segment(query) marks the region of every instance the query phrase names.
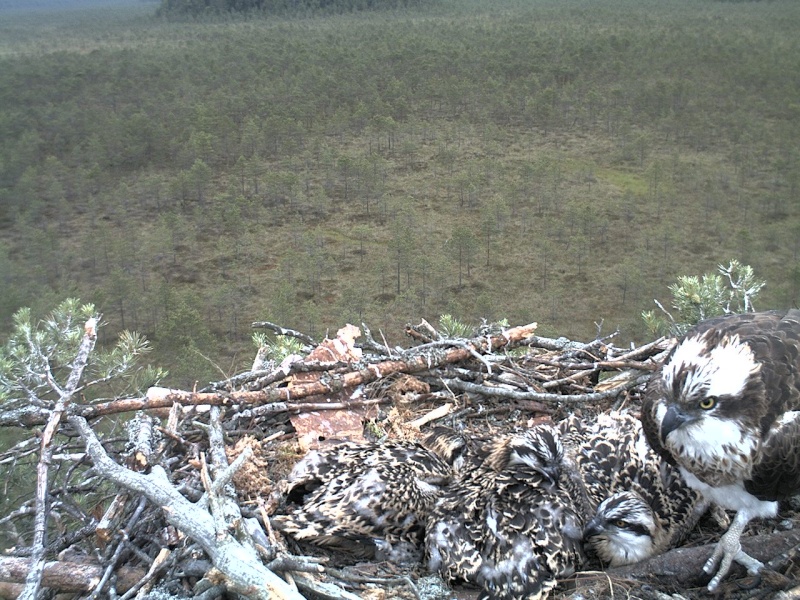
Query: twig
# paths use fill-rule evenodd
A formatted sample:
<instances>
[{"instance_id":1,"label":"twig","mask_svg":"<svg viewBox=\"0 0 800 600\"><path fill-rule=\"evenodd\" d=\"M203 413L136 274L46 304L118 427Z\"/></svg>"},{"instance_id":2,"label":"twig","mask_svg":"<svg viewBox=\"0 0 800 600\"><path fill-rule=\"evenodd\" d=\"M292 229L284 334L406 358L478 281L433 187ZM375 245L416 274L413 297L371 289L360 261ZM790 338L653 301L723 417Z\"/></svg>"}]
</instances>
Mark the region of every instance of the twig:
<instances>
[{"instance_id":1,"label":"twig","mask_svg":"<svg viewBox=\"0 0 800 600\"><path fill-rule=\"evenodd\" d=\"M413 339L427 343L442 339L441 334L426 320L423 318L418 326L407 325L404 330L406 334Z\"/></svg>"},{"instance_id":2,"label":"twig","mask_svg":"<svg viewBox=\"0 0 800 600\"><path fill-rule=\"evenodd\" d=\"M597 341L588 343L580 342L576 342L564 337L557 338L555 339L532 335L524 341L525 345L533 347L541 348L546 350L563 352L568 350L573 352L582 351L597 344Z\"/></svg>"},{"instance_id":3,"label":"twig","mask_svg":"<svg viewBox=\"0 0 800 600\"><path fill-rule=\"evenodd\" d=\"M301 332L291 329L282 327L276 324L266 321L260 321L251 323L251 328L255 329L259 328L268 329L279 335L292 337L311 347L316 347L318 344L313 338Z\"/></svg>"},{"instance_id":4,"label":"twig","mask_svg":"<svg viewBox=\"0 0 800 600\"><path fill-rule=\"evenodd\" d=\"M350 363L339 361L308 361L298 360L271 370L262 370L246 372L221 381L214 382L198 391L203 393L224 390L232 391L237 387L244 387L249 390L261 389L273 383L284 380L296 373L327 371L338 371L353 367Z\"/></svg>"},{"instance_id":5,"label":"twig","mask_svg":"<svg viewBox=\"0 0 800 600\"><path fill-rule=\"evenodd\" d=\"M405 329L405 334L414 340L419 342L425 344L432 342L433 338L420 332L416 328L408 325Z\"/></svg>"},{"instance_id":6,"label":"twig","mask_svg":"<svg viewBox=\"0 0 800 600\"><path fill-rule=\"evenodd\" d=\"M362 334L366 341L356 345L359 347L370 351L380 356L391 356L391 349L386 345L382 345L375 341L373 337L370 329L363 321L361 327L363 333Z\"/></svg>"},{"instance_id":7,"label":"twig","mask_svg":"<svg viewBox=\"0 0 800 600\"><path fill-rule=\"evenodd\" d=\"M318 403L301 402L293 403L278 402L240 411L237 415L241 418L246 418L250 416L259 417L271 414L283 413L298 414L309 412L346 409L391 403L391 399L386 397L342 402Z\"/></svg>"},{"instance_id":8,"label":"twig","mask_svg":"<svg viewBox=\"0 0 800 600\"><path fill-rule=\"evenodd\" d=\"M276 371L268 369L262 369L258 370L244 372L219 381L213 382L204 387L199 391L206 392L216 390L231 390L260 378L268 377Z\"/></svg>"},{"instance_id":9,"label":"twig","mask_svg":"<svg viewBox=\"0 0 800 600\"><path fill-rule=\"evenodd\" d=\"M634 360L644 356L651 356L660 354L670 349L674 344L676 340L664 337L661 337L654 341L643 345L623 354L616 356L614 360Z\"/></svg>"},{"instance_id":10,"label":"twig","mask_svg":"<svg viewBox=\"0 0 800 600\"><path fill-rule=\"evenodd\" d=\"M130 600L134 595L138 594L141 589L151 587L156 576L168 566L168 561L174 562L175 558L175 554L167 548L162 548L145 575L139 582L121 596L118 600Z\"/></svg>"},{"instance_id":11,"label":"twig","mask_svg":"<svg viewBox=\"0 0 800 600\"><path fill-rule=\"evenodd\" d=\"M359 596L343 589L331 583L318 581L301 572L295 572L293 576L298 588L324 600L362 600Z\"/></svg>"},{"instance_id":12,"label":"twig","mask_svg":"<svg viewBox=\"0 0 800 600\"><path fill-rule=\"evenodd\" d=\"M367 576L351 573L347 573L339 569L327 568L328 573L337 578L344 581L349 581L355 583L372 583L379 584L383 586L395 585L399 584L408 586L417 598L420 598L419 589L408 576L390 577Z\"/></svg>"},{"instance_id":13,"label":"twig","mask_svg":"<svg viewBox=\"0 0 800 600\"><path fill-rule=\"evenodd\" d=\"M482 363L486 368L488 374L492 375L492 367L488 360L481 355L473 346L466 341L462 340L458 340L448 339L449 340L434 341L411 349L409 352L419 353L420 351L432 348L446 348L455 347L462 348L469 352L470 355Z\"/></svg>"},{"instance_id":14,"label":"twig","mask_svg":"<svg viewBox=\"0 0 800 600\"><path fill-rule=\"evenodd\" d=\"M606 391L573 395L537 392L524 392L498 387L491 387L465 382L457 379L441 380L449 388L491 396L510 398L517 400L532 400L540 402L562 402L579 403L596 402L610 397L614 397L630 389L646 382L650 375L646 375L634 379Z\"/></svg>"},{"instance_id":15,"label":"twig","mask_svg":"<svg viewBox=\"0 0 800 600\"><path fill-rule=\"evenodd\" d=\"M18 600L36 600L45 566L45 550L47 535L47 500L49 484L48 471L53 451L52 440L71 402L73 393L78 386L90 354L95 345L97 318L92 318L86 322L84 335L75 358L68 378L63 390L49 377L53 389L59 390L59 397L42 434L40 458L37 466L36 513L34 520L34 533L31 560L31 568L25 581L25 586Z\"/></svg>"},{"instance_id":16,"label":"twig","mask_svg":"<svg viewBox=\"0 0 800 600\"><path fill-rule=\"evenodd\" d=\"M133 514L128 521L125 527L120 532L121 537L113 554L107 562L107 566L101 579L94 589L89 597L91 599L99 598L118 561L125 546L125 542L129 539L129 532L139 518L146 504L146 498L141 497L137 506Z\"/></svg>"},{"instance_id":17,"label":"twig","mask_svg":"<svg viewBox=\"0 0 800 600\"><path fill-rule=\"evenodd\" d=\"M130 443L133 447L132 452L132 460L135 470L144 471L149 464L154 451L153 444L154 426L154 422L153 418L145 413L137 413L134 419L130 421L128 426L129 430Z\"/></svg>"},{"instance_id":18,"label":"twig","mask_svg":"<svg viewBox=\"0 0 800 600\"><path fill-rule=\"evenodd\" d=\"M230 524L241 520L241 513L234 499L235 491L231 489L225 490L236 472L252 454L252 449L248 447L236 459L233 464L229 465L224 446L224 440L219 407L211 407L208 429L209 449L214 469L214 479L210 474L205 459L205 455L201 453L201 480L207 493L206 498L214 521L217 534L221 535L230 528Z\"/></svg>"},{"instance_id":19,"label":"twig","mask_svg":"<svg viewBox=\"0 0 800 600\"><path fill-rule=\"evenodd\" d=\"M297 556L292 556L284 554L272 560L267 566L270 570L283 572L288 571L303 572L320 573L324 572L324 567L320 564L319 559L313 557Z\"/></svg>"},{"instance_id":20,"label":"twig","mask_svg":"<svg viewBox=\"0 0 800 600\"><path fill-rule=\"evenodd\" d=\"M5 516L0 519L0 525L4 524L15 519L25 517L35 513L35 506L24 505L19 508Z\"/></svg>"},{"instance_id":21,"label":"twig","mask_svg":"<svg viewBox=\"0 0 800 600\"><path fill-rule=\"evenodd\" d=\"M449 414L453 407L453 403L447 403L440 406L417 419L408 423L409 426L419 429L424 425L432 421L442 418L448 414Z\"/></svg>"},{"instance_id":22,"label":"twig","mask_svg":"<svg viewBox=\"0 0 800 600\"><path fill-rule=\"evenodd\" d=\"M542 384L542 388L547 389L560 388L566 384L570 384L580 379L588 378L592 373L592 371L581 370L568 376L558 379L547 381Z\"/></svg>"},{"instance_id":23,"label":"twig","mask_svg":"<svg viewBox=\"0 0 800 600\"><path fill-rule=\"evenodd\" d=\"M1 454L0 455L5 458L0 459L0 465L2 465L16 462L21 458L35 453L38 451L40 444L38 439L34 437L20 441L11 448Z\"/></svg>"},{"instance_id":24,"label":"twig","mask_svg":"<svg viewBox=\"0 0 800 600\"><path fill-rule=\"evenodd\" d=\"M617 360L602 360L593 362L573 363L564 364L558 363L551 363L567 370L583 371L584 376L587 371L612 370L623 370L632 369L644 371L656 371L657 365L653 363L619 359Z\"/></svg>"}]
</instances>

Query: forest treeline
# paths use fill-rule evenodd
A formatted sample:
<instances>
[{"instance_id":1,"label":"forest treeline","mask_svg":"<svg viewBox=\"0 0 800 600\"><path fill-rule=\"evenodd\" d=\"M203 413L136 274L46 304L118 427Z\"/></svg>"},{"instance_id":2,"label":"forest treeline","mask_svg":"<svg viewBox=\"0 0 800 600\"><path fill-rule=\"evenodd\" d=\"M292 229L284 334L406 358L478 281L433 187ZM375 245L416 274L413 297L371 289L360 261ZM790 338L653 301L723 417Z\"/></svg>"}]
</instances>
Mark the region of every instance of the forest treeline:
<instances>
[{"instance_id":1,"label":"forest treeline","mask_svg":"<svg viewBox=\"0 0 800 600\"><path fill-rule=\"evenodd\" d=\"M333 13L348 12L363 10L408 8L413 7L425 2L429 3L434 0L162 0L157 12L158 16L204 16L231 13L261 13L266 15L317 12Z\"/></svg>"},{"instance_id":2,"label":"forest treeline","mask_svg":"<svg viewBox=\"0 0 800 600\"><path fill-rule=\"evenodd\" d=\"M540 323L541 332L584 340L619 327L624 340L647 335L640 316L678 275L706 273L733 257L751 265L767 283L757 308L795 305L800 291L800 102L800 4L790 0L759 3L633 0L441 1L409 7L325 16L225 17L177 21L155 18L156 5L6 19L0 25L0 177L0 325L21 305L43 313L68 296L95 303L105 318L104 336L130 328L153 340L154 361L171 369L174 386L235 371L252 359L250 321L270 320L320 337L344 323L364 320L393 343L406 323L447 313L476 324L481 318Z\"/></svg>"}]
</instances>

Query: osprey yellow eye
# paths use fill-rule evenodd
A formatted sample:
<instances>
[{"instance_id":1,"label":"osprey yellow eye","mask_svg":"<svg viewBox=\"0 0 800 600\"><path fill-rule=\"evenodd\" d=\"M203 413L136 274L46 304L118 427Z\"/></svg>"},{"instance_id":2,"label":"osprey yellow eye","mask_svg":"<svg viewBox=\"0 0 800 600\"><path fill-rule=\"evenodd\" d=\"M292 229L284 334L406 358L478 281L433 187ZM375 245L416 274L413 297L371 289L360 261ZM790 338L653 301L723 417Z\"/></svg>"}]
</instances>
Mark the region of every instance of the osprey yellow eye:
<instances>
[{"instance_id":1,"label":"osprey yellow eye","mask_svg":"<svg viewBox=\"0 0 800 600\"><path fill-rule=\"evenodd\" d=\"M712 396L701 399L698 405L701 409L706 410L710 410L716 406L717 402L717 397Z\"/></svg>"},{"instance_id":2,"label":"osprey yellow eye","mask_svg":"<svg viewBox=\"0 0 800 600\"><path fill-rule=\"evenodd\" d=\"M616 520L614 523L615 526L619 528L623 528L627 527L627 522L623 520Z\"/></svg>"}]
</instances>

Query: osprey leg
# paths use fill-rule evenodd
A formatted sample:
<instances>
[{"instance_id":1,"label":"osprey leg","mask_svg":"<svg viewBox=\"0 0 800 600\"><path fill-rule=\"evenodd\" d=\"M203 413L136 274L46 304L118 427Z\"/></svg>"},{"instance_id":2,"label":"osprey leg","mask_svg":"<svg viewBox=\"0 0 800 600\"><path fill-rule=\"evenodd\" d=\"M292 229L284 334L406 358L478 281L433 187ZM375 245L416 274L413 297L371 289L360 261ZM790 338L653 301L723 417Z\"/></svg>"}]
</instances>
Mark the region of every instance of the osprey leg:
<instances>
[{"instance_id":1,"label":"osprey leg","mask_svg":"<svg viewBox=\"0 0 800 600\"><path fill-rule=\"evenodd\" d=\"M756 575L763 566L761 562L745 553L741 548L740 537L751 517L746 511L739 511L729 529L720 539L712 555L704 565L703 570L709 574L713 573L719 562L719 567L716 573L707 586L708 591L713 592L728 573L734 561L746 567L750 575Z\"/></svg>"}]
</instances>

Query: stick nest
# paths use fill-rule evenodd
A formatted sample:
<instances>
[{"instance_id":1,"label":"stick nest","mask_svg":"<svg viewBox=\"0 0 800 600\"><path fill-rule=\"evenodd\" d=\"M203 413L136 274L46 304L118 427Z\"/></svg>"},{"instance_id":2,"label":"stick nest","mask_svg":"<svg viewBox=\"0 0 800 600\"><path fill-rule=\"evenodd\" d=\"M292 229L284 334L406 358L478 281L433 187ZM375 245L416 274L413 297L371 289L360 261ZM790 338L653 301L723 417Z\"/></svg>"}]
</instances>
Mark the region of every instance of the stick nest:
<instances>
[{"instance_id":1,"label":"stick nest","mask_svg":"<svg viewBox=\"0 0 800 600\"><path fill-rule=\"evenodd\" d=\"M302 340L305 354L276 364L260 353L252 370L196 391L151 389L145 397L102 407L76 405L55 436L49 473L46 561L39 585L89 598L234 597L384 599L474 598L478 592L469 588L451 590L421 565L402 569L393 564L361 562L300 547L271 530L269 518L284 502L285 479L293 464L310 449L342 440L416 439L432 424L444 424L477 436L576 414L589 418L598 413L624 407L635 410L648 377L672 343L664 339L632 349L615 348L612 335L585 343L536 336L535 325L512 328L484 327L470 336L450 337L425 322L405 328L411 342L407 348L391 348L374 340L368 329L344 328L335 338L318 343L304 335L266 322L253 325ZM714 542L720 531L703 521L686 546L653 559L662 563L605 571L594 565L561 584L551 598L702 598L702 584L674 572L696 574L708 549L691 547ZM773 544L777 560L750 590L732 577L725 594L738 598L771 598L777 591L796 598L798 516L790 505L779 523L759 523L749 530L760 545ZM32 489L7 504L7 513L0 521L7 551L0 561L0 597L15 597L23 591L35 542L31 533L36 503ZM21 477L29 480L38 458L37 437L28 437L0 457L7 471L7 497ZM677 555L682 551L697 551L697 558Z\"/></svg>"}]
</instances>

